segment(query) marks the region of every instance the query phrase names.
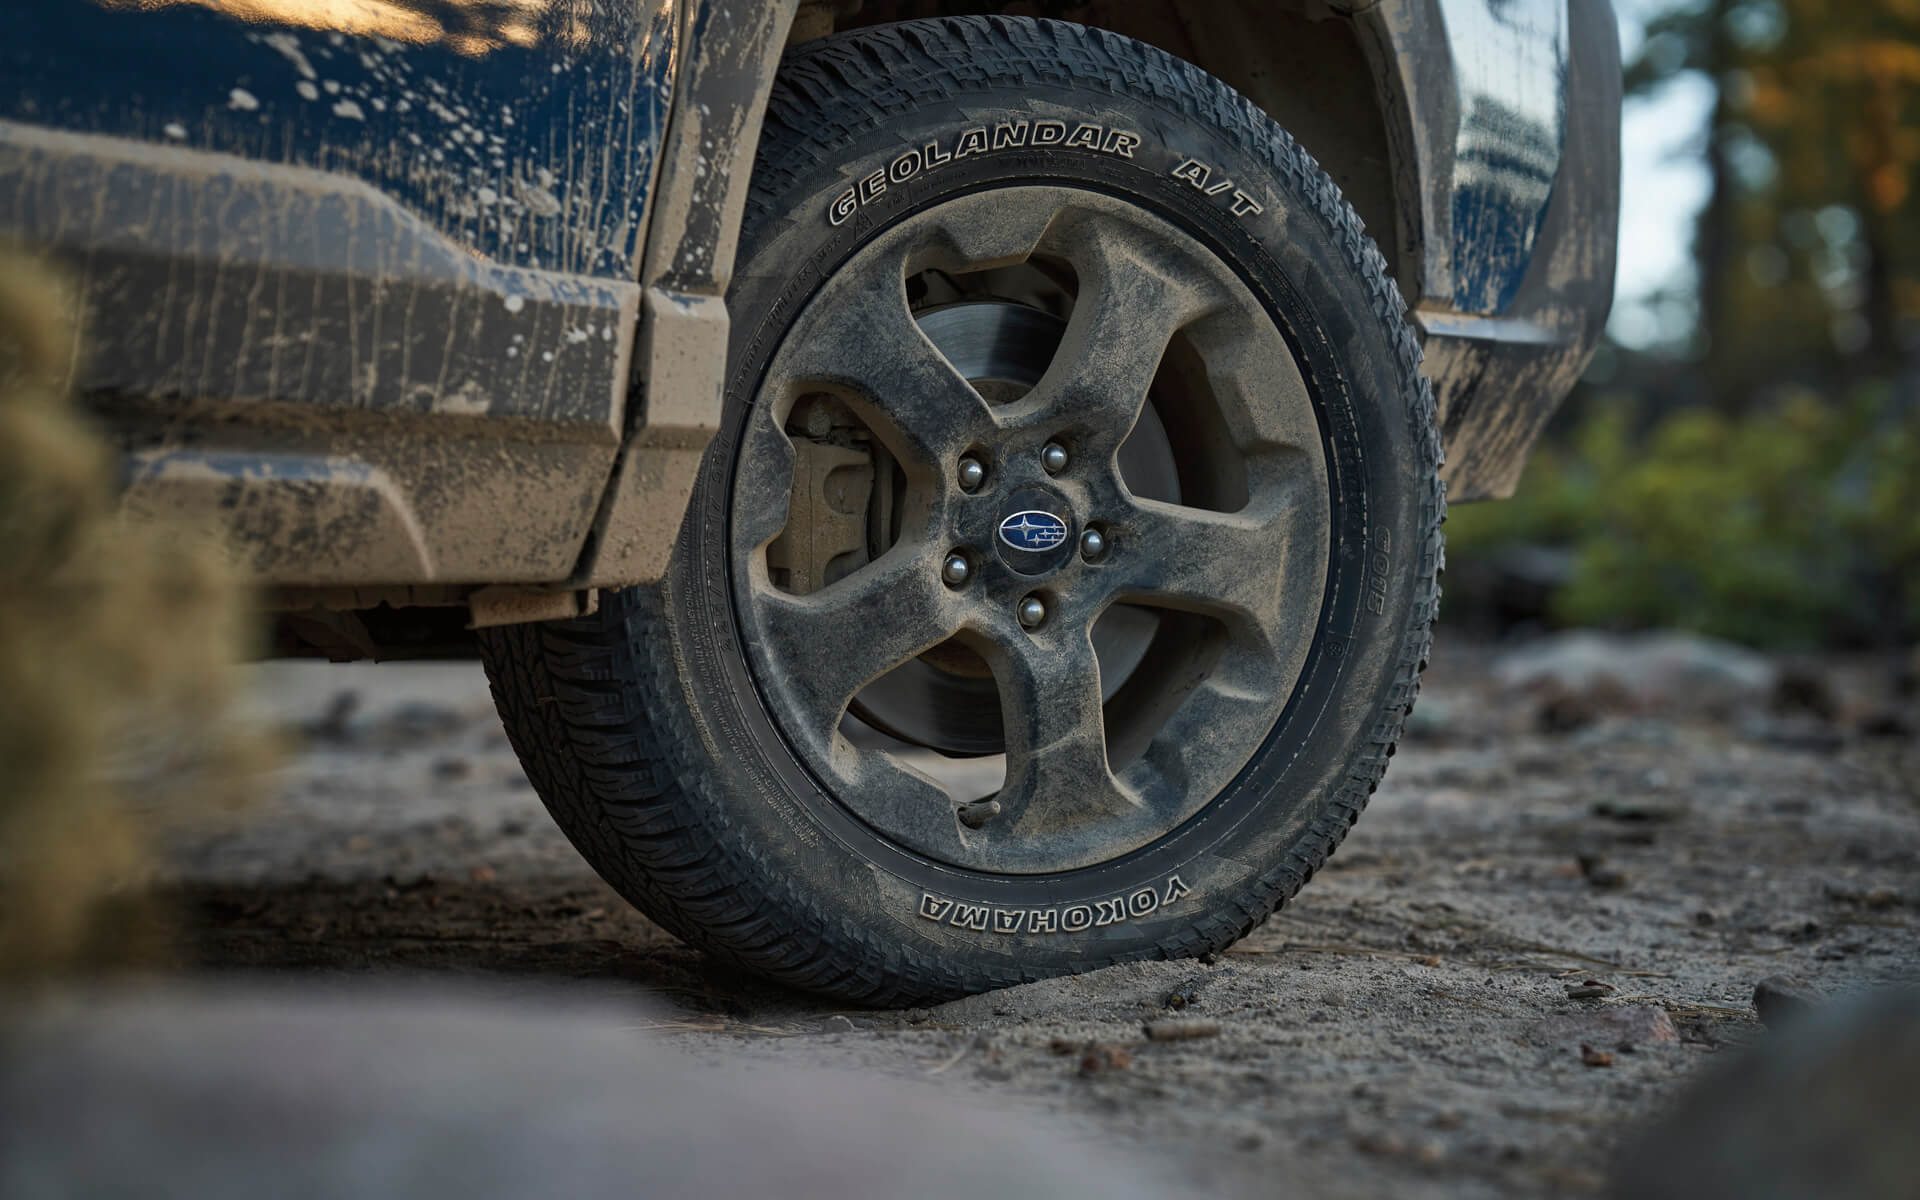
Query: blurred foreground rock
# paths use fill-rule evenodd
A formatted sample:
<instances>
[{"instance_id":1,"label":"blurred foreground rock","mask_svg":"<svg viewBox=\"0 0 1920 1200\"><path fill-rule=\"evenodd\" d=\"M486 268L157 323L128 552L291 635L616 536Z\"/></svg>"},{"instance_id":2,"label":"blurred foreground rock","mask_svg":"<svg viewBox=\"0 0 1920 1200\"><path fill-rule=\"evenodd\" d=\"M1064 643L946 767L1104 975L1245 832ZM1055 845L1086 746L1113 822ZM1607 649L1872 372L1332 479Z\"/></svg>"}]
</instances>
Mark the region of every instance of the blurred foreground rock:
<instances>
[{"instance_id":1,"label":"blurred foreground rock","mask_svg":"<svg viewBox=\"0 0 1920 1200\"><path fill-rule=\"evenodd\" d=\"M1168 1192L1122 1155L1081 1145L1072 1127L969 1103L967 1093L833 1070L706 1063L647 1040L630 1005L586 1004L545 988L484 995L439 989L309 987L187 988L71 993L15 1019L0 1039L0 1198L177 1197L201 1200L393 1196L479 1200L553 1196L709 1200L755 1196L831 1200L1036 1196L1125 1200Z\"/></svg>"},{"instance_id":2,"label":"blurred foreground rock","mask_svg":"<svg viewBox=\"0 0 1920 1200\"><path fill-rule=\"evenodd\" d=\"M1494 679L1504 688L1531 693L1555 702L1578 701L1601 711L1626 711L1723 715L1770 700L1776 686L1779 668L1767 657L1734 644L1690 633L1668 632L1633 634L1575 631L1545 637L1502 655L1493 666Z\"/></svg>"},{"instance_id":3,"label":"blurred foreground rock","mask_svg":"<svg viewBox=\"0 0 1920 1200\"><path fill-rule=\"evenodd\" d=\"M1920 1192L1920 989L1900 987L1797 1015L1786 1030L1769 1034L1720 1070L1713 1071L1627 1146L1616 1173L1612 1194L1624 1200L1784 1200L1818 1196L1830 1200L1907 1200Z\"/></svg>"}]
</instances>

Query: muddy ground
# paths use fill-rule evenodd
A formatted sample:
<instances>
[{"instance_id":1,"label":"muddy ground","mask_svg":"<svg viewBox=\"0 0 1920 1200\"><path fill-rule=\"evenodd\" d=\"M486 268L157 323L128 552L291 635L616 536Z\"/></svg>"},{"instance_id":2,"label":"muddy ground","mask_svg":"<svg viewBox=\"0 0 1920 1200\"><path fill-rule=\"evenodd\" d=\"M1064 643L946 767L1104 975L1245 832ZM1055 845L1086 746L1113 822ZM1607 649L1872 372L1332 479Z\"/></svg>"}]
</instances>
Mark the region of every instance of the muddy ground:
<instances>
[{"instance_id":1,"label":"muddy ground","mask_svg":"<svg viewBox=\"0 0 1920 1200\"><path fill-rule=\"evenodd\" d=\"M178 957L194 971L348 974L400 971L478 979L538 977L631 998L637 1025L705 1059L772 1060L872 1069L998 1107L1047 1112L1088 1139L1151 1155L1193 1194L1269 1196L1279 1182L1304 1195L1528 1195L1598 1191L1617 1142L1694 1074L1763 1033L1750 1004L1757 980L1786 974L1830 994L1920 975L1920 753L1889 690L1891 671L1871 659L1817 663L1812 694L1790 682L1714 711L1704 696L1621 697L1543 699L1495 682L1504 650L1443 642L1409 736L1365 818L1326 870L1273 921L1215 961L1133 965L910 1011L851 1011L764 986L718 967L633 913L581 863L545 814L507 748L477 667L461 664L357 666L275 663L258 668L258 711L294 734L295 753L247 819L177 838L165 868L163 893L182 918ZM1144 1027L1169 1019L1206 1036L1151 1041Z\"/></svg>"}]
</instances>

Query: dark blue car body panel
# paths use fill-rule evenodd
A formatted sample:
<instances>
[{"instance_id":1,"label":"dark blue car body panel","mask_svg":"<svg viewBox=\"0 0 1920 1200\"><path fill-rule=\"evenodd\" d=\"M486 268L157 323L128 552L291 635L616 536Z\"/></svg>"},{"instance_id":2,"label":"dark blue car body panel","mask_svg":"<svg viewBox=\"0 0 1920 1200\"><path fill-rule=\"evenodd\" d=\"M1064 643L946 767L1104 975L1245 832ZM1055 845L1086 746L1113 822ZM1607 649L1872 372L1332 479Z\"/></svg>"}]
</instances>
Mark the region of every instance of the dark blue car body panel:
<instances>
[{"instance_id":1,"label":"dark blue car body panel","mask_svg":"<svg viewBox=\"0 0 1920 1200\"><path fill-rule=\"evenodd\" d=\"M15 0L0 49L0 231L54 251L78 277L88 339L73 381L125 444L131 509L202 512L249 550L261 578L285 587L398 585L400 602L429 602L424 585L586 588L658 578L718 411L728 325L724 296L765 95L800 0ZM1369 214L1425 339L1455 500L1510 492L1530 444L1593 351L1610 305L1618 183L1619 52L1609 0L1316 0L1291 7L1345 21L1372 74L1392 192ZM1258 30L1261 0L1218 0ZM933 13L962 5L896 0Z\"/></svg>"},{"instance_id":2,"label":"dark blue car body panel","mask_svg":"<svg viewBox=\"0 0 1920 1200\"><path fill-rule=\"evenodd\" d=\"M0 60L0 117L78 133L104 134L236 155L253 161L352 174L395 199L451 239L496 263L631 281L636 277L647 195L671 97L675 26L672 0L535 9L529 20L482 17L489 10L452 4L424 6L411 22L396 17L358 33L326 28L317 5L313 25L255 23L201 4L104 5L83 0L15 0Z\"/></svg>"}]
</instances>

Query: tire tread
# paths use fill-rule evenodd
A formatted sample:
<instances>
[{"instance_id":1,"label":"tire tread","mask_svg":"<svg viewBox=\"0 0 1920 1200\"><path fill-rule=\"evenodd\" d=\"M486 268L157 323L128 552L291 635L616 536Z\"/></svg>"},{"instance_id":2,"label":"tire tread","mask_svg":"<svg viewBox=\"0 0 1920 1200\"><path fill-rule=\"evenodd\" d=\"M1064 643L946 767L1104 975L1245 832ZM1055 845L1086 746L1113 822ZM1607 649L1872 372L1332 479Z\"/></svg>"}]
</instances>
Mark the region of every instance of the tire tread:
<instances>
[{"instance_id":1,"label":"tire tread","mask_svg":"<svg viewBox=\"0 0 1920 1200\"><path fill-rule=\"evenodd\" d=\"M729 835L696 725L681 696L666 612L656 589L636 589L604 597L600 613L568 622L485 629L480 639L491 688L513 745L535 787L571 840L618 891L668 931L730 963L797 987L876 1005L910 1004L1030 981L1027 970L921 955L811 905L783 885L746 839ZM837 147L913 108L991 86L1091 88L1132 97L1206 124L1295 184L1364 282L1396 355L1406 421L1420 460L1422 545L1416 587L1391 680L1364 748L1289 855L1186 927L1133 957L1177 958L1218 952L1265 921L1327 862L1375 791L1418 694L1440 597L1445 501L1435 406L1401 296L1360 220L1313 158L1251 102L1192 65L1119 35L1057 21L990 16L942 18L853 31L809 44L787 58L773 88L746 213L740 260L749 260L752 237L788 217L783 197Z\"/></svg>"}]
</instances>

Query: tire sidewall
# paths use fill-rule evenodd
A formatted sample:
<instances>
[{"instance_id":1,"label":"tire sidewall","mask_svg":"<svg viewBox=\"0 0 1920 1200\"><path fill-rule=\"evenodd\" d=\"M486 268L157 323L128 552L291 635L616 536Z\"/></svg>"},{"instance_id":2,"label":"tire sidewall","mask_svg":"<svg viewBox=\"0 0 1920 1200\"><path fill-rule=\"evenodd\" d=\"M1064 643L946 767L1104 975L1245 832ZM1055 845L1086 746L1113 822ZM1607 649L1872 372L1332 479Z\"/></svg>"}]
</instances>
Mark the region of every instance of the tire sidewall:
<instances>
[{"instance_id":1,"label":"tire sidewall","mask_svg":"<svg viewBox=\"0 0 1920 1200\"><path fill-rule=\"evenodd\" d=\"M931 103L856 132L812 171L784 172L776 195L757 177L729 307L734 319L723 424L710 447L666 585L668 625L681 686L724 801L706 819L781 901L868 932L863 941L953 965L953 975L1025 977L1190 946L1197 928L1214 945L1234 937L1302 883L1363 803L1371 777L1353 765L1381 735L1425 584L1420 578L1431 471L1407 401L1409 367L1390 324L1400 318L1362 266L1368 259L1333 185L1262 116L1252 123L1276 141L1248 144L1161 97L1090 94L1083 89L983 88L960 99ZM994 876L935 863L884 839L823 792L787 746L753 685L732 598L727 531L735 453L761 378L786 329L822 281L879 231L938 202L984 188L1024 183L1082 186L1139 203L1193 235L1229 262L1280 322L1315 398L1334 503L1327 592L1313 648L1282 720L1231 785L1183 826L1142 849L1093 867L1045 876ZM974 129L1057 123L1070 132L1092 125L1111 149L1058 145L974 154L926 166ZM852 188L857 202L837 225L832 217ZM1138 138L1124 154L1114 129Z\"/></svg>"}]
</instances>

